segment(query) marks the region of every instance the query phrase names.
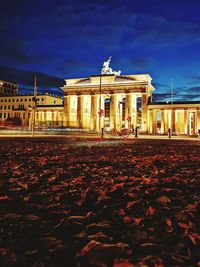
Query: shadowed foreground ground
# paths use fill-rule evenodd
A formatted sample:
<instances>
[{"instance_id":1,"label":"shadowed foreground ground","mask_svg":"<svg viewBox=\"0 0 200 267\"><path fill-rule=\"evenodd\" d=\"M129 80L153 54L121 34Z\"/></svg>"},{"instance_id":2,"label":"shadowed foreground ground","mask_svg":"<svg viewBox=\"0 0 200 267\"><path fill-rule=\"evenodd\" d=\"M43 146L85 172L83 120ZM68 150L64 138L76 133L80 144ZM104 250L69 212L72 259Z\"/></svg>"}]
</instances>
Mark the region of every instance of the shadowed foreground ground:
<instances>
[{"instance_id":1,"label":"shadowed foreground ground","mask_svg":"<svg viewBox=\"0 0 200 267\"><path fill-rule=\"evenodd\" d=\"M199 141L193 142L166 140L162 141L143 140L131 141L104 141L68 139L62 138L15 139L1 138L0 143L0 249L0 266L40 267L101 266L125 266L152 266L156 267L169 266L200 266L200 156L200 145Z\"/></svg>"}]
</instances>

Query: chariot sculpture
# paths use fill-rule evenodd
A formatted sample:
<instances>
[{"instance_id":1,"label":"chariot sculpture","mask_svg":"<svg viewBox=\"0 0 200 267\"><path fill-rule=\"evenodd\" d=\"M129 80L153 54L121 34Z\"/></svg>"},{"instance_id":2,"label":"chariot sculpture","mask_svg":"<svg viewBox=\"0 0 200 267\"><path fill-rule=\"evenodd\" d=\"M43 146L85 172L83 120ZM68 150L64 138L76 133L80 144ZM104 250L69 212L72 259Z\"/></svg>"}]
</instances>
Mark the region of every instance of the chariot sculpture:
<instances>
[{"instance_id":1,"label":"chariot sculpture","mask_svg":"<svg viewBox=\"0 0 200 267\"><path fill-rule=\"evenodd\" d=\"M103 63L103 68L101 70L101 74L104 75L108 75L113 74L119 76L121 74L121 70L117 71L113 71L112 68L109 67L110 63L112 57L110 56L108 59L108 60Z\"/></svg>"}]
</instances>

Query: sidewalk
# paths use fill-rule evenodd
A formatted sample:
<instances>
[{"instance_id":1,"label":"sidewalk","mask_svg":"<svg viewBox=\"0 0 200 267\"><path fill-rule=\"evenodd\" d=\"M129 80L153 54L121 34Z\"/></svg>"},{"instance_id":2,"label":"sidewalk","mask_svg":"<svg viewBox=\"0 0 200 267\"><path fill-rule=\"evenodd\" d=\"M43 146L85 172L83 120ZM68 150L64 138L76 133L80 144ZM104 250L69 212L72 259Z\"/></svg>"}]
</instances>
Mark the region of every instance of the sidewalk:
<instances>
[{"instance_id":1,"label":"sidewalk","mask_svg":"<svg viewBox=\"0 0 200 267\"><path fill-rule=\"evenodd\" d=\"M30 137L38 138L43 137L50 138L48 137L63 138L81 138L98 139L96 138L101 139L101 138L100 134L96 133L88 132L79 132L73 131L75 132L69 131L44 131L46 132L39 131L35 131L33 137L31 131L11 130L13 131L7 130L1 130L0 133L0 138L17 138L15 137L24 138ZM177 136L173 136L169 139L167 135L157 135L139 134L138 138L134 138L136 137L133 135L128 136L130 137L124 138L119 136L115 137L111 137L105 134L103 140L124 140L122 141L131 140L149 139L154 140L154 139L159 140L181 140L196 141L200 141L200 139L196 136L187 136L183 135Z\"/></svg>"}]
</instances>

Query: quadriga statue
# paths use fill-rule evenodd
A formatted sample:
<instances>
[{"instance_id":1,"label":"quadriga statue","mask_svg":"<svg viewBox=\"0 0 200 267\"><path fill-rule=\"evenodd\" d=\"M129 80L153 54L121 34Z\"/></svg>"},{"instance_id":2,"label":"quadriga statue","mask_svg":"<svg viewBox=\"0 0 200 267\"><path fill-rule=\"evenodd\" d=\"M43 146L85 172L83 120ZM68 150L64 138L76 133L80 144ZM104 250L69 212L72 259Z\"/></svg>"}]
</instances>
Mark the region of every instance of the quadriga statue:
<instances>
[{"instance_id":1,"label":"quadriga statue","mask_svg":"<svg viewBox=\"0 0 200 267\"><path fill-rule=\"evenodd\" d=\"M121 70L117 71L113 71L112 68L109 67L110 63L112 57L110 56L108 59L108 60L103 63L103 68L101 70L101 74L104 75L115 74L113 75L119 76L121 74Z\"/></svg>"}]
</instances>

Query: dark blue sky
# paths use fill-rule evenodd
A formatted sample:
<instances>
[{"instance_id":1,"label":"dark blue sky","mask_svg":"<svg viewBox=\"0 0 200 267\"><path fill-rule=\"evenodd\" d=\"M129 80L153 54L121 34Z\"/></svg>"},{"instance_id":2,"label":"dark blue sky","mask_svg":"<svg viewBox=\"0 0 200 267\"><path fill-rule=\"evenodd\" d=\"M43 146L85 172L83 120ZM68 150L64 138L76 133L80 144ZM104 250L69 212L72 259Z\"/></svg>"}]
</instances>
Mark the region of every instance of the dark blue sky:
<instances>
[{"instance_id":1,"label":"dark blue sky","mask_svg":"<svg viewBox=\"0 0 200 267\"><path fill-rule=\"evenodd\" d=\"M19 70L28 71L32 73L37 72L48 74L49 79L48 85L51 81L51 76L60 77L61 79L77 77L86 77L92 75L99 74L103 62L112 55L111 67L115 70L121 70L123 74L149 73L152 77L156 88L154 95L154 100L167 100L170 95L170 87L171 79L173 77L176 100L200 100L200 1L196 0L116 0L47 0L28 0L8 1L1 1L0 18L0 66ZM27 88L33 86L22 79L22 74L17 82ZM51 87L56 91L54 82Z\"/></svg>"}]
</instances>

